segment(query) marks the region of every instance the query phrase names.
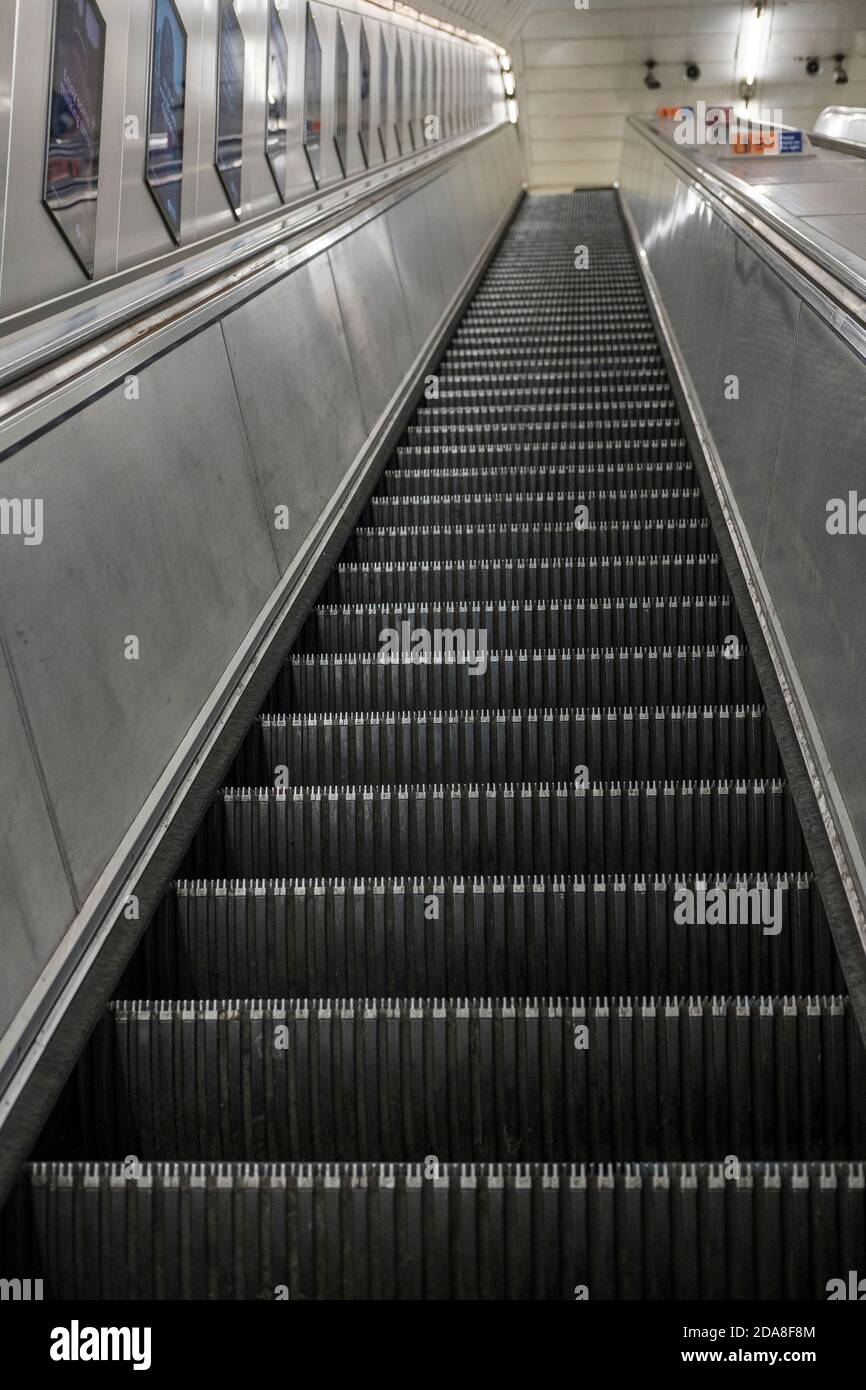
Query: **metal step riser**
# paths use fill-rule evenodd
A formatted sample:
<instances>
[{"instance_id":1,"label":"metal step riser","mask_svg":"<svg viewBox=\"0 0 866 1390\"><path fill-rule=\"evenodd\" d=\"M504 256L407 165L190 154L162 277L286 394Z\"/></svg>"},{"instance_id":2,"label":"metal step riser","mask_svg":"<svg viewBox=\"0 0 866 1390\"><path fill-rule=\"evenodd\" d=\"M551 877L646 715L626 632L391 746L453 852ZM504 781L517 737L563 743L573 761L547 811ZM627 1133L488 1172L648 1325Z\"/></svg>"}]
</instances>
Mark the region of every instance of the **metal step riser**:
<instances>
[{"instance_id":1,"label":"metal step riser","mask_svg":"<svg viewBox=\"0 0 866 1390\"><path fill-rule=\"evenodd\" d=\"M795 872L807 869L805 846L789 793L782 783L635 784L584 791L568 786L493 787L329 788L224 793L207 814L190 853L190 877L259 877L460 874L527 874L695 872Z\"/></svg>"},{"instance_id":2,"label":"metal step riser","mask_svg":"<svg viewBox=\"0 0 866 1390\"><path fill-rule=\"evenodd\" d=\"M489 652L558 649L721 646L748 661L743 628L731 597L711 595L661 600L621 600L585 603L575 600L482 604L320 605L315 608L302 629L294 653L344 654L376 652L382 647L384 629L402 630L405 621L412 629L485 632Z\"/></svg>"},{"instance_id":3,"label":"metal step riser","mask_svg":"<svg viewBox=\"0 0 866 1390\"><path fill-rule=\"evenodd\" d=\"M607 1167L394 1165L308 1166L145 1165L139 1182L96 1165L38 1165L30 1190L18 1194L6 1267L46 1280L45 1297L54 1299L529 1300L826 1300L828 1281L845 1271L866 1269L866 1223L862 1164L740 1166L740 1177L726 1177L722 1166Z\"/></svg>"},{"instance_id":4,"label":"metal step riser","mask_svg":"<svg viewBox=\"0 0 866 1390\"><path fill-rule=\"evenodd\" d=\"M545 420L502 423L419 424L408 427L399 452L406 449L427 449L434 451L464 447L501 449L507 451L525 446L551 447L557 449L579 448L591 445L598 447L615 447L624 442L655 440L669 441L677 436L678 418L669 414L651 413L630 419L626 416L615 421L572 418L562 421Z\"/></svg>"},{"instance_id":5,"label":"metal step riser","mask_svg":"<svg viewBox=\"0 0 866 1390\"><path fill-rule=\"evenodd\" d=\"M394 565L338 565L322 588L321 601L334 604L421 601L491 601L568 599L579 593L583 599L664 598L680 595L729 595L730 587L717 555L650 558L500 561L486 563L418 561Z\"/></svg>"},{"instance_id":6,"label":"metal step riser","mask_svg":"<svg viewBox=\"0 0 866 1390\"><path fill-rule=\"evenodd\" d=\"M589 780L721 779L782 776L782 765L765 708L715 708L696 710L634 710L464 713L334 716L266 717L254 727L231 770L229 782L243 786L305 785L444 782L561 781L573 776L577 767L586 767Z\"/></svg>"},{"instance_id":7,"label":"metal step riser","mask_svg":"<svg viewBox=\"0 0 866 1390\"><path fill-rule=\"evenodd\" d=\"M51 1156L169 1160L182 1153L190 1160L420 1161L432 1154L442 1161L657 1161L848 1158L866 1148L866 1067L853 1016L843 1000L674 1000L660 1001L494 1003L447 1001L245 1001L116 1003L96 1029L79 1066L77 1107L70 1107L65 1135L51 1136Z\"/></svg>"},{"instance_id":8,"label":"metal step riser","mask_svg":"<svg viewBox=\"0 0 866 1390\"><path fill-rule=\"evenodd\" d=\"M651 475L664 468L689 462L688 448L684 438L675 436L610 441L591 439L565 442L513 444L417 446L400 445L396 450L388 473L401 479L405 471L424 469L434 472L485 466L489 469L510 468L518 471L521 466L535 472L540 465L549 470L556 467L568 469L573 475L581 468L613 469L621 475L629 469L639 468ZM578 479L572 475L572 484Z\"/></svg>"},{"instance_id":9,"label":"metal step riser","mask_svg":"<svg viewBox=\"0 0 866 1390\"><path fill-rule=\"evenodd\" d=\"M698 488L676 491L649 490L643 493L635 489L590 493L567 492L531 495L457 495L441 498L373 497L359 520L361 526L406 525L573 525L577 507L584 505L595 525L631 525L699 519L703 517L703 500Z\"/></svg>"},{"instance_id":10,"label":"metal step riser","mask_svg":"<svg viewBox=\"0 0 866 1390\"><path fill-rule=\"evenodd\" d=\"M391 880L185 883L167 897L117 995L124 998L276 998L546 996L561 989L572 995L699 995L712 993L764 995L842 993L844 987L817 888L805 878L713 879L705 881L550 880ZM684 923L683 903L705 904ZM723 902L725 921L706 921L723 913L706 905Z\"/></svg>"},{"instance_id":11,"label":"metal step riser","mask_svg":"<svg viewBox=\"0 0 866 1390\"><path fill-rule=\"evenodd\" d=\"M674 463L654 462L571 466L553 463L547 453L544 458L525 464L514 465L492 462L484 466L478 463L451 464L437 468L414 463L402 469L389 470L382 475L378 490L380 496L437 496L515 493L533 495L561 491L593 492L639 488L645 489L676 490L694 487L696 482L693 466L685 459Z\"/></svg>"},{"instance_id":12,"label":"metal step riser","mask_svg":"<svg viewBox=\"0 0 866 1390\"><path fill-rule=\"evenodd\" d=\"M548 651L511 654L484 650L477 633L474 662L445 659L424 662L405 657L397 663L377 656L292 658L281 670L268 701L269 713L290 713L449 710L454 711L690 705L747 705L763 701L751 660L744 654L730 660L716 649L614 649L606 652Z\"/></svg>"},{"instance_id":13,"label":"metal step riser","mask_svg":"<svg viewBox=\"0 0 866 1390\"><path fill-rule=\"evenodd\" d=\"M395 526L370 530L358 528L345 547L343 561L354 564L380 565L384 563L412 564L420 561L476 563L480 561L513 561L515 555L527 559L699 556L715 552L715 544L707 521L629 525L589 525L582 529L567 523L522 528L469 526L462 530L455 527L414 528Z\"/></svg>"}]
</instances>

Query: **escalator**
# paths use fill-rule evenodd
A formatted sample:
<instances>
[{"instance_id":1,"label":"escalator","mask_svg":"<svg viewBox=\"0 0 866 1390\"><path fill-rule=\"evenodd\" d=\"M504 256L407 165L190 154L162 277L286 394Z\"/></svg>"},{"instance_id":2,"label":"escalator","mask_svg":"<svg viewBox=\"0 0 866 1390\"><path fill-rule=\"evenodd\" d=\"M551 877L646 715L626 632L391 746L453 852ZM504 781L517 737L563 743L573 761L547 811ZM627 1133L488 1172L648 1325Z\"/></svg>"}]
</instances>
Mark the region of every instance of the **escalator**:
<instances>
[{"instance_id":1,"label":"escalator","mask_svg":"<svg viewBox=\"0 0 866 1390\"><path fill-rule=\"evenodd\" d=\"M85 1050L3 1217L3 1258L58 1298L823 1299L827 1280L866 1267L866 1060L760 687L712 531L615 193L596 191L525 201L482 280L416 412L190 847L185 861Z\"/></svg>"}]
</instances>

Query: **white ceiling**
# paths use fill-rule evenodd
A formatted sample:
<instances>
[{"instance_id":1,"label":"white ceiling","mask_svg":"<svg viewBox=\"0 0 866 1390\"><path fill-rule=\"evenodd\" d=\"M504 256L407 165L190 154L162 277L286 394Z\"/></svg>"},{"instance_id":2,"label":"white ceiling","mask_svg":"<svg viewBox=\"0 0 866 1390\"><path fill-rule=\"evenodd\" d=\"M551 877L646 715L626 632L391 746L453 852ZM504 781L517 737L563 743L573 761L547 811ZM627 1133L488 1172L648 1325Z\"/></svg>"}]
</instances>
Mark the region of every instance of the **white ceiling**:
<instances>
[{"instance_id":1,"label":"white ceiling","mask_svg":"<svg viewBox=\"0 0 866 1390\"><path fill-rule=\"evenodd\" d=\"M472 33L478 33L490 39L502 47L507 48L535 6L536 0L448 0L447 5L436 0L405 0L409 4L414 4L418 10L452 23Z\"/></svg>"}]
</instances>

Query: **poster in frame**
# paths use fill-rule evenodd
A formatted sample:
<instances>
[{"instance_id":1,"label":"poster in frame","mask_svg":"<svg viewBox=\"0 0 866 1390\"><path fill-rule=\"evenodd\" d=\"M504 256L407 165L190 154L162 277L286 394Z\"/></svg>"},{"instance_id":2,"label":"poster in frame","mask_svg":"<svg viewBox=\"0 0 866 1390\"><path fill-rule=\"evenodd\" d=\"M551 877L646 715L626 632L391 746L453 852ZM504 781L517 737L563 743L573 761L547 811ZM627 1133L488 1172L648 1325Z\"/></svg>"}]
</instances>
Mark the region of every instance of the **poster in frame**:
<instances>
[{"instance_id":1,"label":"poster in frame","mask_svg":"<svg viewBox=\"0 0 866 1390\"><path fill-rule=\"evenodd\" d=\"M242 198L243 136L245 58L245 40L234 6L234 0L220 0L219 19L217 102L214 164L235 217L240 221Z\"/></svg>"},{"instance_id":2,"label":"poster in frame","mask_svg":"<svg viewBox=\"0 0 866 1390\"><path fill-rule=\"evenodd\" d=\"M187 55L188 43L187 34L174 0L154 0L146 158L146 182L174 241L180 245L182 207Z\"/></svg>"},{"instance_id":3,"label":"poster in frame","mask_svg":"<svg viewBox=\"0 0 866 1390\"><path fill-rule=\"evenodd\" d=\"M106 42L106 23L95 0L56 0L55 5L42 200L83 270L92 279L95 273L97 212Z\"/></svg>"}]
</instances>

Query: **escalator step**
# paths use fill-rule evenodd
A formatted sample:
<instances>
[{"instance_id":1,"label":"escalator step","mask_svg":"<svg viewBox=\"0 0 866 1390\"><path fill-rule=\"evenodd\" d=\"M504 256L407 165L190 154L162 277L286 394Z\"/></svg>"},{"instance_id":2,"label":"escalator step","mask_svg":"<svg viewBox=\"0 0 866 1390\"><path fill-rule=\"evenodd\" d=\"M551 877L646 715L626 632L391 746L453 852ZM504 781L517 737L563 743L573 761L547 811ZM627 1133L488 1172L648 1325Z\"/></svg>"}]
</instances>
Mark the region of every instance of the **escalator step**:
<instances>
[{"instance_id":1,"label":"escalator step","mask_svg":"<svg viewBox=\"0 0 866 1390\"><path fill-rule=\"evenodd\" d=\"M304 713L335 711L359 712L381 710L494 710L677 705L740 705L761 703L761 690L751 661L741 649L740 659L727 659L724 648L704 647L487 651L482 629L476 631L460 660L459 654L416 659L407 651L394 660L387 652L294 656L282 665L268 702L271 712Z\"/></svg>"},{"instance_id":2,"label":"escalator step","mask_svg":"<svg viewBox=\"0 0 866 1390\"><path fill-rule=\"evenodd\" d=\"M67 1114L61 1109L50 1141L52 1158L118 1159L130 1154L149 1160L296 1161L417 1161L432 1154L444 1161L608 1161L842 1159L863 1150L866 1140L866 1056L851 1009L843 996L669 998L497 999L116 1001L105 1011L80 1060Z\"/></svg>"},{"instance_id":3,"label":"escalator step","mask_svg":"<svg viewBox=\"0 0 866 1390\"><path fill-rule=\"evenodd\" d=\"M508 467L513 470L524 468L535 472L541 464L548 475L556 468L567 468L575 485L577 470L612 468L621 476L630 468L639 468L651 475L665 467L689 463L688 448L684 437L669 437L661 435L619 439L577 438L546 443L481 444L397 445L389 471L402 478L404 471L424 470L448 472L460 468L486 467L490 469Z\"/></svg>"},{"instance_id":4,"label":"escalator step","mask_svg":"<svg viewBox=\"0 0 866 1390\"><path fill-rule=\"evenodd\" d=\"M586 505L595 524L619 524L701 518L703 514L702 496L698 488L640 490L633 488L579 493L573 490L547 493L454 494L450 496L428 497L409 495L375 496L370 499L361 519L362 526L451 524L496 525L502 526L574 523L577 506Z\"/></svg>"},{"instance_id":5,"label":"escalator step","mask_svg":"<svg viewBox=\"0 0 866 1390\"><path fill-rule=\"evenodd\" d=\"M660 599L564 600L523 600L477 603L336 604L315 606L301 631L293 652L331 654L372 653L381 649L383 629L397 629L402 635L404 623L409 623L409 638L414 629L485 632L489 651L531 651L545 649L724 646L728 659L741 657L746 637L730 595L696 595Z\"/></svg>"},{"instance_id":6,"label":"escalator step","mask_svg":"<svg viewBox=\"0 0 866 1390\"><path fill-rule=\"evenodd\" d=\"M518 554L527 559L583 557L587 559L648 556L695 556L716 551L708 521L691 519L665 522L588 524L579 528L572 522L516 525L416 526L402 525L356 529L344 551L344 560L354 564L409 563L420 561L506 561Z\"/></svg>"},{"instance_id":7,"label":"escalator step","mask_svg":"<svg viewBox=\"0 0 866 1390\"><path fill-rule=\"evenodd\" d=\"M398 564L337 564L322 589L322 600L333 604L414 600L490 600L571 598L577 593L583 598L666 597L675 595L728 594L730 588L718 555L710 553L689 555L476 561L409 560Z\"/></svg>"},{"instance_id":8,"label":"escalator step","mask_svg":"<svg viewBox=\"0 0 866 1390\"><path fill-rule=\"evenodd\" d=\"M190 877L286 877L301 876L533 874L694 872L745 873L805 871L808 857L788 787L782 781L765 781L595 784L586 790L574 784L469 784L224 790L208 811L190 851Z\"/></svg>"},{"instance_id":9,"label":"escalator step","mask_svg":"<svg viewBox=\"0 0 866 1390\"><path fill-rule=\"evenodd\" d=\"M419 1164L142 1164L135 1179L121 1165L31 1164L14 1198L6 1268L50 1274L46 1290L58 1299L489 1299L826 1300L828 1280L866 1266L863 1164L853 1163L561 1165L547 1164L448 1165L433 1159Z\"/></svg>"},{"instance_id":10,"label":"escalator step","mask_svg":"<svg viewBox=\"0 0 866 1390\"><path fill-rule=\"evenodd\" d=\"M718 990L733 995L831 994L843 992L842 978L818 891L808 875L677 880L669 876L630 878L223 880L182 881L166 897L118 994L125 998L397 997L544 996L561 989L571 995L699 995Z\"/></svg>"},{"instance_id":11,"label":"escalator step","mask_svg":"<svg viewBox=\"0 0 866 1390\"><path fill-rule=\"evenodd\" d=\"M452 711L264 716L255 726L231 770L234 785L274 785L279 768L287 785L310 785L443 782L556 781L568 779L582 765L598 780L684 780L782 776L782 767L767 711L763 706L681 708L668 706L652 709L642 708Z\"/></svg>"},{"instance_id":12,"label":"escalator step","mask_svg":"<svg viewBox=\"0 0 866 1390\"><path fill-rule=\"evenodd\" d=\"M515 463L469 461L467 455L461 463L436 468L415 463L384 472L379 484L379 495L447 496L454 494L494 494L503 493L546 494L560 490L586 492L636 488L678 490L695 486L694 466L685 457L674 462L654 460L612 463L602 461L572 465L550 461L549 451L544 451L539 459Z\"/></svg>"}]
</instances>

